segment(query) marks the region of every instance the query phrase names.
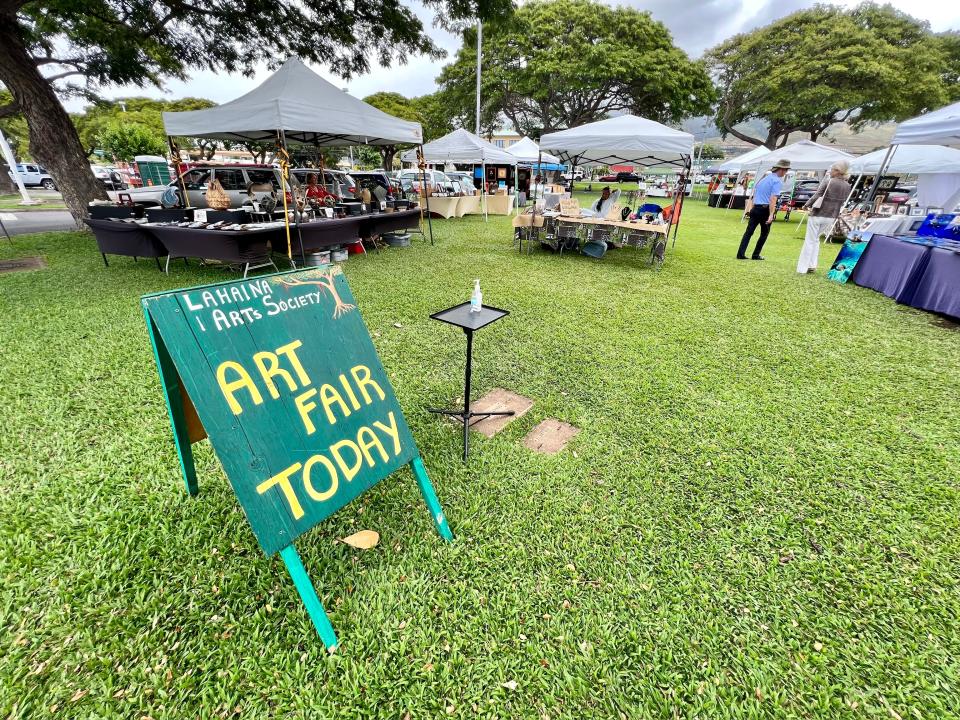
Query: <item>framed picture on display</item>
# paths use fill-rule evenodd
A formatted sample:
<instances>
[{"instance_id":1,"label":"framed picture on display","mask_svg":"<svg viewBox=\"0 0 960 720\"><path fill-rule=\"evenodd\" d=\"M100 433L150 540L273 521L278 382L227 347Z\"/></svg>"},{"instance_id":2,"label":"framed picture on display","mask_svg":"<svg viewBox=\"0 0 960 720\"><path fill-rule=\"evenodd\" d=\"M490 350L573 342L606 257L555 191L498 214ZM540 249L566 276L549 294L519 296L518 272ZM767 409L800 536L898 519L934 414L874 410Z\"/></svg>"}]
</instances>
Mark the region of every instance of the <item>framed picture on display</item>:
<instances>
[{"instance_id":1,"label":"framed picture on display","mask_svg":"<svg viewBox=\"0 0 960 720\"><path fill-rule=\"evenodd\" d=\"M498 168L497 171L497 178L500 179L505 179L507 176L507 172L506 168Z\"/></svg>"},{"instance_id":2,"label":"framed picture on display","mask_svg":"<svg viewBox=\"0 0 960 720\"><path fill-rule=\"evenodd\" d=\"M929 215L930 214L934 214L939 215L944 213L944 209L941 207L928 207L925 212Z\"/></svg>"},{"instance_id":3,"label":"framed picture on display","mask_svg":"<svg viewBox=\"0 0 960 720\"><path fill-rule=\"evenodd\" d=\"M901 204L897 206L896 213L898 215L907 215L908 211L907 205Z\"/></svg>"},{"instance_id":4,"label":"framed picture on display","mask_svg":"<svg viewBox=\"0 0 960 720\"><path fill-rule=\"evenodd\" d=\"M913 206L909 208L909 216L921 216L925 215L925 211L923 207Z\"/></svg>"},{"instance_id":5,"label":"framed picture on display","mask_svg":"<svg viewBox=\"0 0 960 720\"><path fill-rule=\"evenodd\" d=\"M877 210L877 214L889 216L895 214L896 209L896 205L884 203L879 205Z\"/></svg>"}]
</instances>

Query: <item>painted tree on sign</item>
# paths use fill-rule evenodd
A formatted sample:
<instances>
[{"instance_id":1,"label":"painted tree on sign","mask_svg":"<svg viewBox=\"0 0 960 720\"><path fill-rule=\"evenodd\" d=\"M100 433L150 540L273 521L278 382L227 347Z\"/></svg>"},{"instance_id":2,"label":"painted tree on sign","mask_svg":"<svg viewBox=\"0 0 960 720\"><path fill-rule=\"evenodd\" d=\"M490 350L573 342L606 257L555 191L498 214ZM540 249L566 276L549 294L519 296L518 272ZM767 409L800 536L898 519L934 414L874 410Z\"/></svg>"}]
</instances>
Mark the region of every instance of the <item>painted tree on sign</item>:
<instances>
[{"instance_id":1,"label":"painted tree on sign","mask_svg":"<svg viewBox=\"0 0 960 720\"><path fill-rule=\"evenodd\" d=\"M818 5L751 32L731 38L707 53L707 59L719 85L720 95L716 113L717 124L724 132L751 143L772 148L784 146L791 132L804 131L815 141L831 124L849 122L855 129L873 121L901 120L947 103L950 92L945 44L938 42L928 25L890 7L864 3L850 10ZM740 125L757 118L767 124L766 137L753 136Z\"/></svg>"},{"instance_id":2,"label":"painted tree on sign","mask_svg":"<svg viewBox=\"0 0 960 720\"><path fill-rule=\"evenodd\" d=\"M336 319L342 315L356 308L354 304L347 303L343 301L338 292L336 285L336 277L343 274L342 268L338 265L334 265L327 270L316 280L303 280L296 278L283 278L279 281L286 286L318 286L330 294L334 301L335 305L333 314L333 318Z\"/></svg>"}]
</instances>

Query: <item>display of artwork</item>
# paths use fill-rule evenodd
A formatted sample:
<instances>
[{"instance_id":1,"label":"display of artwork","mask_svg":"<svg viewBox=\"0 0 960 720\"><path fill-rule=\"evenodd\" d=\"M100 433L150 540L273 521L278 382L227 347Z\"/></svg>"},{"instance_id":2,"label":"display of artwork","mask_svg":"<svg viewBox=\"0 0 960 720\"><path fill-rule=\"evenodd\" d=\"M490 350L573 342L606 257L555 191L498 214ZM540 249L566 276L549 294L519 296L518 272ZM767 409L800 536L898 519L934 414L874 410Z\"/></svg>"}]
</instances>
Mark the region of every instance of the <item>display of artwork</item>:
<instances>
[{"instance_id":1,"label":"display of artwork","mask_svg":"<svg viewBox=\"0 0 960 720\"><path fill-rule=\"evenodd\" d=\"M849 233L834 262L827 274L827 279L841 283L846 283L849 279L873 233L869 232L854 232Z\"/></svg>"}]
</instances>

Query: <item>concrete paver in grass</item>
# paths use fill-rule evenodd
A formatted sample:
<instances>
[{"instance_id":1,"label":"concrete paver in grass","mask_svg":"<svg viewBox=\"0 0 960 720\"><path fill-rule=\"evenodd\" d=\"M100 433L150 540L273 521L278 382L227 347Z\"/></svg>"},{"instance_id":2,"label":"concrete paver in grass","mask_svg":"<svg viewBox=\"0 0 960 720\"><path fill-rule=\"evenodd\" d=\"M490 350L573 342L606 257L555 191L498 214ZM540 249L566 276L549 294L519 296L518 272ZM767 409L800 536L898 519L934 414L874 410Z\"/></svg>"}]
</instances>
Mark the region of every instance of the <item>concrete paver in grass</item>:
<instances>
[{"instance_id":1,"label":"concrete paver in grass","mask_svg":"<svg viewBox=\"0 0 960 720\"><path fill-rule=\"evenodd\" d=\"M471 411L475 413L514 411L514 416L495 416L471 422L471 429L491 438L511 422L527 413L533 405L533 400L501 388L495 388L471 404Z\"/></svg>"},{"instance_id":2,"label":"concrete paver in grass","mask_svg":"<svg viewBox=\"0 0 960 720\"><path fill-rule=\"evenodd\" d=\"M559 452L580 432L579 428L558 419L549 418L544 420L532 429L523 440L524 445L535 452L546 454L555 454Z\"/></svg>"},{"instance_id":3,"label":"concrete paver in grass","mask_svg":"<svg viewBox=\"0 0 960 720\"><path fill-rule=\"evenodd\" d=\"M0 273L17 272L43 269L47 267L46 263L43 258L34 256L7 260L0 260Z\"/></svg>"}]
</instances>

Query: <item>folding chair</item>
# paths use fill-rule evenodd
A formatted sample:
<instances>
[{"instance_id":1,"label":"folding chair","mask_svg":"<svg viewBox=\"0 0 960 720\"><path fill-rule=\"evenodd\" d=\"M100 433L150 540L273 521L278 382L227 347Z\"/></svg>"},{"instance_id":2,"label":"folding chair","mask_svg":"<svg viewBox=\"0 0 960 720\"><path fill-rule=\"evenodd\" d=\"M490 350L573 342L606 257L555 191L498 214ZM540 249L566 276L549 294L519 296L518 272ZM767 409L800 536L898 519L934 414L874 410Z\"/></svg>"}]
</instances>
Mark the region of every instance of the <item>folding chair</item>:
<instances>
[{"instance_id":1,"label":"folding chair","mask_svg":"<svg viewBox=\"0 0 960 720\"><path fill-rule=\"evenodd\" d=\"M557 240L561 256L564 250L575 250L579 249L578 224L561 220L558 225L557 234Z\"/></svg>"}]
</instances>

